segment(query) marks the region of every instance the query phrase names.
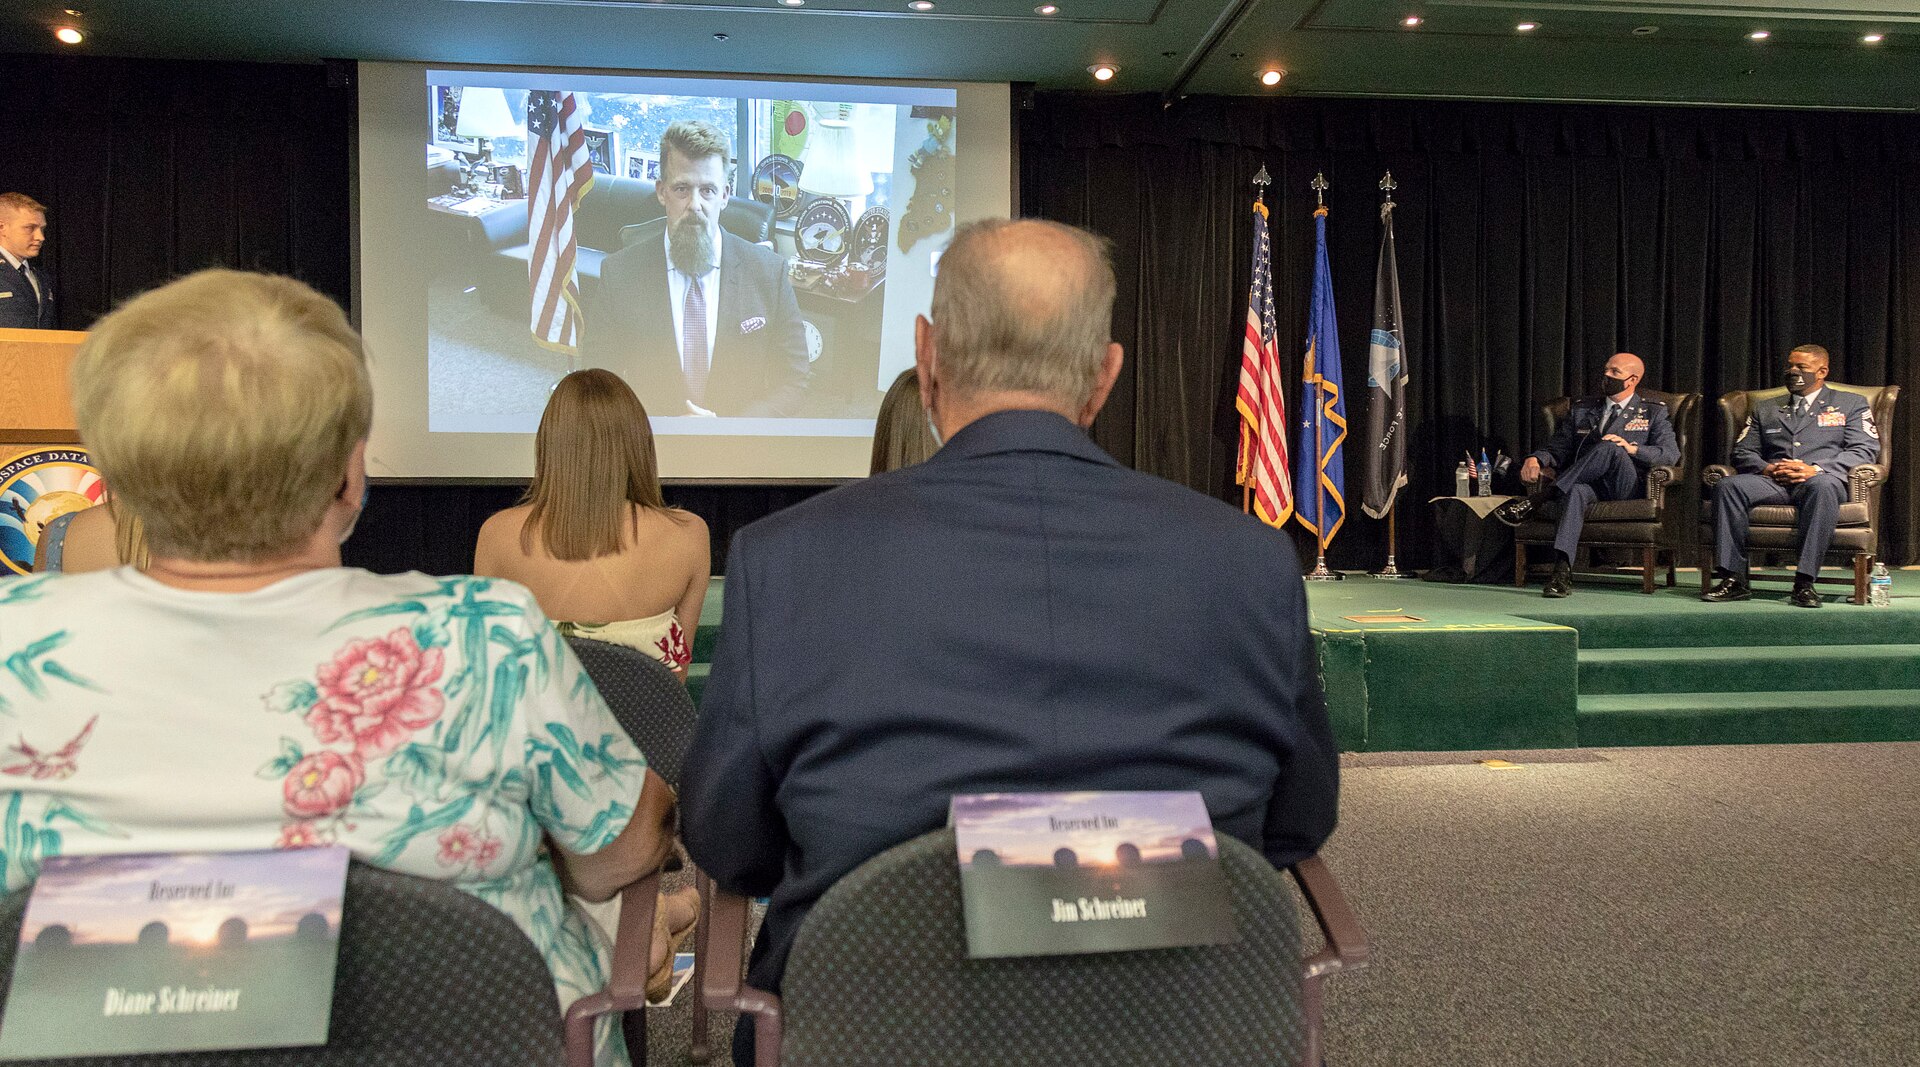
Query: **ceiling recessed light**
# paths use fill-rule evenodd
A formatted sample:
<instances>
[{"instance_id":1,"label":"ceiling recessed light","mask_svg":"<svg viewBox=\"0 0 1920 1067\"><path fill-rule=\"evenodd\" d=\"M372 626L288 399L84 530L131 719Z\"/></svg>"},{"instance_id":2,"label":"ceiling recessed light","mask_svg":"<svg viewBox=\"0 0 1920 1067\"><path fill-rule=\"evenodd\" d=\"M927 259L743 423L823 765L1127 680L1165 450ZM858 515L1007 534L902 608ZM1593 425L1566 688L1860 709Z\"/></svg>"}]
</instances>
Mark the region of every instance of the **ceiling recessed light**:
<instances>
[{"instance_id":1,"label":"ceiling recessed light","mask_svg":"<svg viewBox=\"0 0 1920 1067\"><path fill-rule=\"evenodd\" d=\"M932 0L912 0L906 5L912 10L919 12L926 12L934 9L935 5Z\"/></svg>"},{"instance_id":2,"label":"ceiling recessed light","mask_svg":"<svg viewBox=\"0 0 1920 1067\"><path fill-rule=\"evenodd\" d=\"M1636 27L1631 30L1631 34L1639 36L1650 36L1659 32L1659 27L1650 25Z\"/></svg>"},{"instance_id":3,"label":"ceiling recessed light","mask_svg":"<svg viewBox=\"0 0 1920 1067\"><path fill-rule=\"evenodd\" d=\"M793 7L805 6L806 0L778 0L778 2L784 6Z\"/></svg>"},{"instance_id":4,"label":"ceiling recessed light","mask_svg":"<svg viewBox=\"0 0 1920 1067\"><path fill-rule=\"evenodd\" d=\"M1864 35L1861 39L1864 44L1878 44L1884 40L1884 35L1880 33L1871 33Z\"/></svg>"},{"instance_id":5,"label":"ceiling recessed light","mask_svg":"<svg viewBox=\"0 0 1920 1067\"><path fill-rule=\"evenodd\" d=\"M1034 8L1035 13L1045 16L1051 16L1057 14L1059 10L1058 6L1050 3L1042 4Z\"/></svg>"},{"instance_id":6,"label":"ceiling recessed light","mask_svg":"<svg viewBox=\"0 0 1920 1067\"><path fill-rule=\"evenodd\" d=\"M1416 27L1422 24L1424 19L1417 15L1409 15L1401 20L1401 24L1405 27Z\"/></svg>"},{"instance_id":7,"label":"ceiling recessed light","mask_svg":"<svg viewBox=\"0 0 1920 1067\"><path fill-rule=\"evenodd\" d=\"M1111 81L1120 70L1116 65L1102 63L1093 65L1087 68L1089 72L1096 81L1104 82Z\"/></svg>"},{"instance_id":8,"label":"ceiling recessed light","mask_svg":"<svg viewBox=\"0 0 1920 1067\"><path fill-rule=\"evenodd\" d=\"M1524 33L1533 31L1538 28L1538 23L1532 22L1521 22L1516 25L1516 31Z\"/></svg>"},{"instance_id":9,"label":"ceiling recessed light","mask_svg":"<svg viewBox=\"0 0 1920 1067\"><path fill-rule=\"evenodd\" d=\"M78 9L69 8L63 9L65 14L71 17L78 18L83 16L84 12Z\"/></svg>"},{"instance_id":10,"label":"ceiling recessed light","mask_svg":"<svg viewBox=\"0 0 1920 1067\"><path fill-rule=\"evenodd\" d=\"M70 45L76 45L82 43L84 35L79 29L69 26L55 28L54 35L60 42Z\"/></svg>"},{"instance_id":11,"label":"ceiling recessed light","mask_svg":"<svg viewBox=\"0 0 1920 1067\"><path fill-rule=\"evenodd\" d=\"M1771 35L1770 31L1764 30L1757 30L1748 34L1748 39L1755 41L1762 41L1768 39Z\"/></svg>"},{"instance_id":12,"label":"ceiling recessed light","mask_svg":"<svg viewBox=\"0 0 1920 1067\"><path fill-rule=\"evenodd\" d=\"M1284 77L1285 71L1280 68L1274 67L1263 70L1259 76L1260 83L1269 87L1278 85Z\"/></svg>"},{"instance_id":13,"label":"ceiling recessed light","mask_svg":"<svg viewBox=\"0 0 1920 1067\"><path fill-rule=\"evenodd\" d=\"M729 38L729 34L722 32L717 32L712 35L713 39L720 42L726 42Z\"/></svg>"}]
</instances>

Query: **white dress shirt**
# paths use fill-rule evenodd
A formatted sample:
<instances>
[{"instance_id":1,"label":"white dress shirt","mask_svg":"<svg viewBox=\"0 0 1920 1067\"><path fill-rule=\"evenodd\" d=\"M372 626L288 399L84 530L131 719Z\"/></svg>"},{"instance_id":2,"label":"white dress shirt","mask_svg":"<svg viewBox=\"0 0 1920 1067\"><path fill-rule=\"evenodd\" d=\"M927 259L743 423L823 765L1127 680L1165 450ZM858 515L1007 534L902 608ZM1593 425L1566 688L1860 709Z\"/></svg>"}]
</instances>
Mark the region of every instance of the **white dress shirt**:
<instances>
[{"instance_id":1,"label":"white dress shirt","mask_svg":"<svg viewBox=\"0 0 1920 1067\"><path fill-rule=\"evenodd\" d=\"M44 293L41 287L36 271L25 271L29 282L33 289L36 303L44 303ZM0 257L4 257L8 264L16 270L22 270L26 262L4 248L0 248Z\"/></svg>"},{"instance_id":2,"label":"white dress shirt","mask_svg":"<svg viewBox=\"0 0 1920 1067\"><path fill-rule=\"evenodd\" d=\"M674 326L673 333L683 372L687 369L684 347L684 302L692 277L674 268L670 252L670 236L662 235L668 249L667 270L670 303ZM709 375L713 368L712 358L717 335L720 271L723 239L716 239L714 249L714 267L700 279L706 309L707 327L706 333Z\"/></svg>"}]
</instances>

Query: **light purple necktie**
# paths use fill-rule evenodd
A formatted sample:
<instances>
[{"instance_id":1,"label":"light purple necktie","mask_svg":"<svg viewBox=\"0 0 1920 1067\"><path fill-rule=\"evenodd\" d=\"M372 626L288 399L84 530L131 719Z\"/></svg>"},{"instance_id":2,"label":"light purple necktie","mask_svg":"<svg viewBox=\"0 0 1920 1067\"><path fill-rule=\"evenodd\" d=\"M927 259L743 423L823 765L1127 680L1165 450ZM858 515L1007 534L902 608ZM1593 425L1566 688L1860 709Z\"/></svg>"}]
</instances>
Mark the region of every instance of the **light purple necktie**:
<instances>
[{"instance_id":1,"label":"light purple necktie","mask_svg":"<svg viewBox=\"0 0 1920 1067\"><path fill-rule=\"evenodd\" d=\"M710 365L710 357L707 338L706 307L701 283L698 278L690 278L683 304L683 330L682 351L688 398L695 404L704 405Z\"/></svg>"}]
</instances>

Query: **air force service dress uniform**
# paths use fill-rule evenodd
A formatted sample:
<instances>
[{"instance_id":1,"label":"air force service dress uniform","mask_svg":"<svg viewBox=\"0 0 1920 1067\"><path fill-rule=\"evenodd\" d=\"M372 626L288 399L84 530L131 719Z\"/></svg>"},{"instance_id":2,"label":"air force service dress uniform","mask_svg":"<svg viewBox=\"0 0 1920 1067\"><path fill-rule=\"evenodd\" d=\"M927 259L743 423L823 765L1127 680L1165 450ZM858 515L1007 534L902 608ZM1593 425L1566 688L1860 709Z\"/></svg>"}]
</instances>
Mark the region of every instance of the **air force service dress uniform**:
<instances>
[{"instance_id":1,"label":"air force service dress uniform","mask_svg":"<svg viewBox=\"0 0 1920 1067\"><path fill-rule=\"evenodd\" d=\"M1857 394L1823 387L1804 399L1789 394L1757 402L1732 450L1731 461L1739 474L1723 479L1716 488L1714 516L1716 566L1734 574L1745 575L1747 563L1746 547L1752 507L1763 505L1795 505L1801 549L1797 570L1804 575L1817 576L1848 492L1848 475L1855 466L1877 460L1880 442L1868 399ZM1821 472L1800 484L1785 487L1761 472L1772 463L1790 458L1814 465Z\"/></svg>"},{"instance_id":2,"label":"air force service dress uniform","mask_svg":"<svg viewBox=\"0 0 1920 1067\"><path fill-rule=\"evenodd\" d=\"M1531 456L1556 471L1554 483L1564 508L1556 530L1554 548L1566 559L1573 559L1588 508L1597 501L1628 500L1645 492L1645 471L1652 467L1677 463L1681 455L1665 403L1635 394L1621 405L1604 396L1576 399L1548 444ZM1636 446L1635 453L1603 439L1614 434Z\"/></svg>"},{"instance_id":3,"label":"air force service dress uniform","mask_svg":"<svg viewBox=\"0 0 1920 1067\"><path fill-rule=\"evenodd\" d=\"M8 256L0 255L0 328L53 329L55 323L53 292L45 273L34 269L25 261L16 267Z\"/></svg>"}]
</instances>

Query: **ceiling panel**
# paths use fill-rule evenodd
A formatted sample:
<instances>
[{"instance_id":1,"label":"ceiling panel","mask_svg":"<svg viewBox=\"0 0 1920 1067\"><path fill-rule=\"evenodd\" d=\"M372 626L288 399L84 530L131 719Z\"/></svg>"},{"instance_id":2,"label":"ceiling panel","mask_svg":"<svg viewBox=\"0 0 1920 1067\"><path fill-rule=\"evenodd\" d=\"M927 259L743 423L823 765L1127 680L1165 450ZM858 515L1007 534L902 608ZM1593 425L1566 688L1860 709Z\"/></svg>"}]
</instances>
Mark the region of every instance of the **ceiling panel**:
<instances>
[{"instance_id":1,"label":"ceiling panel","mask_svg":"<svg viewBox=\"0 0 1920 1067\"><path fill-rule=\"evenodd\" d=\"M1093 89L1087 66L1108 61L1122 68L1109 91L1246 94L1385 95L1513 99L1604 100L1914 109L1920 97L1920 5L1848 0L1533 3L1509 0L1054 0L1061 10L1050 18L1033 12L1040 0L936 0L933 12L912 13L903 0L809 0L797 9L766 0L65 0L80 5L89 40L75 51L116 55L298 61L329 57L791 75L1030 81L1047 88ZM0 51L58 52L49 28L66 19L58 2L9 0L0 5ZM1289 72L1278 90L1263 89L1254 76L1269 64ZM1756 27L1771 29L1773 39L1755 44L1742 36ZM1888 35L1878 46L1859 43L1869 28ZM1411 11L1427 20L1413 31L1398 24ZM1522 17L1541 23L1531 35L1513 32ZM1650 25L1658 32L1636 37L1633 28Z\"/></svg>"}]
</instances>

